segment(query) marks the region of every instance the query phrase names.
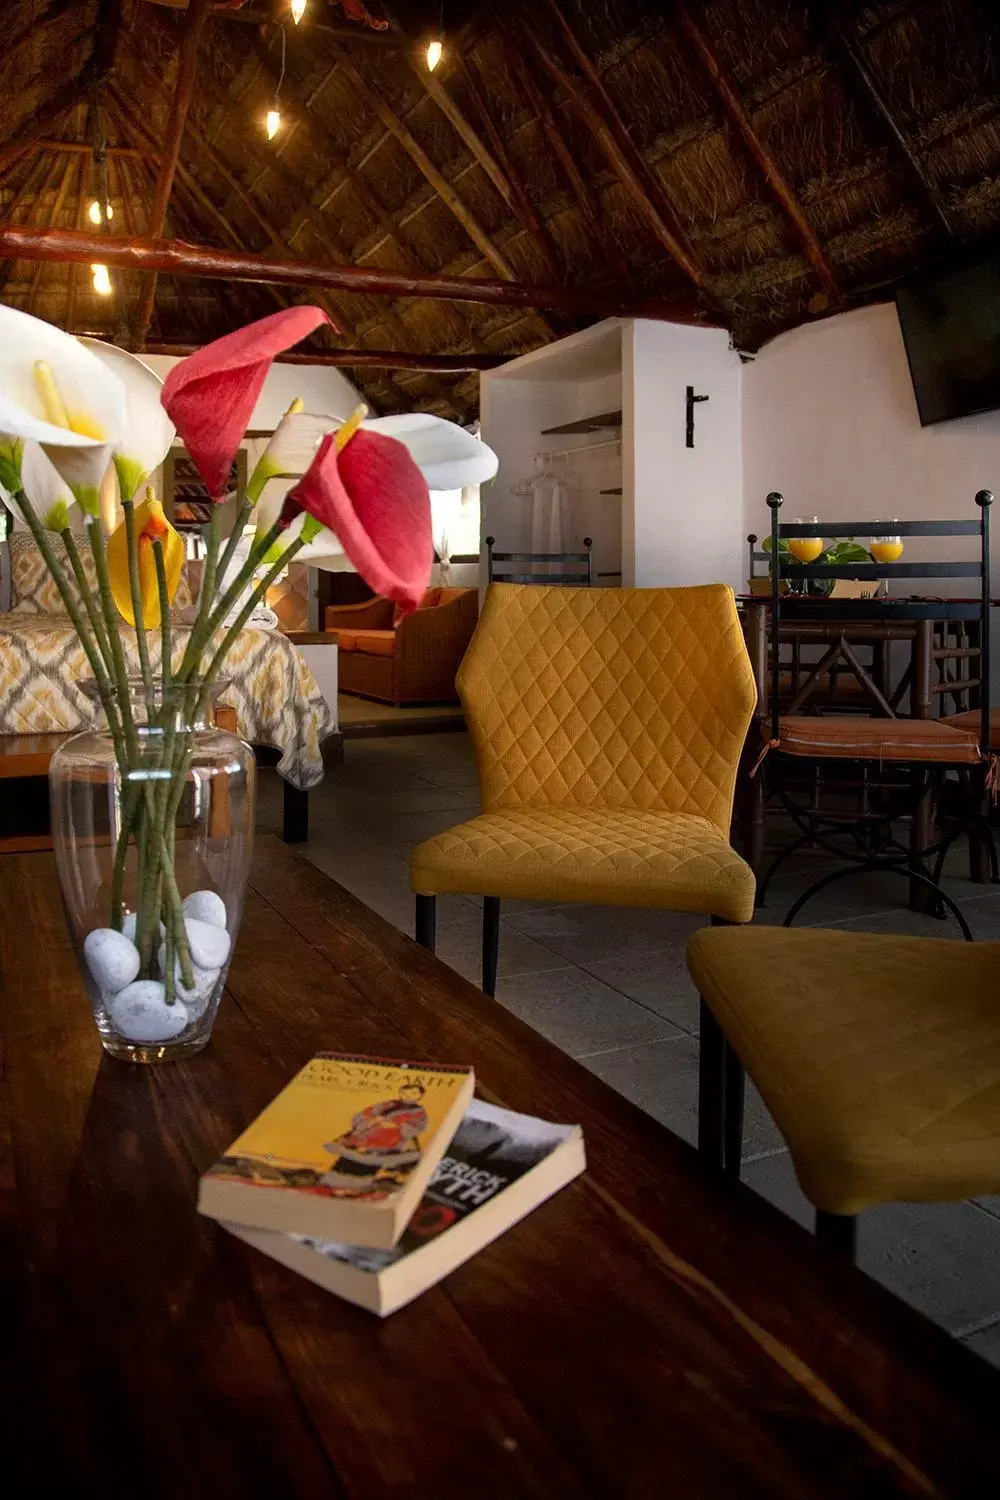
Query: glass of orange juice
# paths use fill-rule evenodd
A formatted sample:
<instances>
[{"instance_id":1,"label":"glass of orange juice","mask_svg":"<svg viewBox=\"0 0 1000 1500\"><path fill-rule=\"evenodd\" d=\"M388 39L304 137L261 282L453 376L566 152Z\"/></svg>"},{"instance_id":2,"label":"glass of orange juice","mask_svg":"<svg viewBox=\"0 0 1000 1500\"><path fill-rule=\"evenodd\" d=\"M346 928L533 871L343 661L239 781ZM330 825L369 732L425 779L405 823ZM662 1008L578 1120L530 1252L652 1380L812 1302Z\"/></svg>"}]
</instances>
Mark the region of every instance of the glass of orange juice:
<instances>
[{"instance_id":1,"label":"glass of orange juice","mask_svg":"<svg viewBox=\"0 0 1000 1500\"><path fill-rule=\"evenodd\" d=\"M904 550L903 542L899 535L887 534L872 538L868 547L875 561L881 563L891 563L899 560ZM881 592L883 596L888 596L889 590L889 579L884 577L881 581Z\"/></svg>"},{"instance_id":2,"label":"glass of orange juice","mask_svg":"<svg viewBox=\"0 0 1000 1500\"><path fill-rule=\"evenodd\" d=\"M797 536L788 538L788 549L791 556L799 563L806 564L815 561L823 551L823 540L819 532L819 518L814 516L807 518L795 518L795 525L803 525L816 524L817 532L816 536Z\"/></svg>"},{"instance_id":3,"label":"glass of orange juice","mask_svg":"<svg viewBox=\"0 0 1000 1500\"><path fill-rule=\"evenodd\" d=\"M807 525L816 524L816 535L798 536L788 538L788 550L791 557L801 564L806 564L816 561L824 550L823 539L819 532L819 520L816 516L807 518L795 517L795 525ZM799 580L797 592L808 593L807 580Z\"/></svg>"},{"instance_id":4,"label":"glass of orange juice","mask_svg":"<svg viewBox=\"0 0 1000 1500\"><path fill-rule=\"evenodd\" d=\"M903 542L899 535L886 534L871 538L870 550L873 557L878 563L890 563L899 560L904 550Z\"/></svg>"}]
</instances>

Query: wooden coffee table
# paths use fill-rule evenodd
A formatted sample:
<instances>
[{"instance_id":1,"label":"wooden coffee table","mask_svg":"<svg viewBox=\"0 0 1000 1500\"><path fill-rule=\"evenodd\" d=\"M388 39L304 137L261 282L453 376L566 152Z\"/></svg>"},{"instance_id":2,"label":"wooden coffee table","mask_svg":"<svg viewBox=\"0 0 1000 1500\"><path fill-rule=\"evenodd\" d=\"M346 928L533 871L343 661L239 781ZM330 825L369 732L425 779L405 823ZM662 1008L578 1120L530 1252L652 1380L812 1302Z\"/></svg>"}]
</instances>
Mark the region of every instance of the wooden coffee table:
<instances>
[{"instance_id":1,"label":"wooden coffee table","mask_svg":"<svg viewBox=\"0 0 1000 1500\"><path fill-rule=\"evenodd\" d=\"M57 1491L106 1497L348 1497L352 1500L547 1500L587 1496L698 1500L998 1494L1000 1376L916 1313L832 1255L745 1188L710 1181L689 1148L275 840L261 839L231 979L211 1047L195 1059L159 1068L132 1067L101 1056L63 924L50 854L0 857L0 1020L4 1057L0 1114L4 1398L3 1470L12 1495ZM194 1213L196 1178L300 1065L322 1048L475 1063L482 1094L511 1107L584 1126L590 1172L449 1279L383 1324L293 1275Z\"/></svg>"}]
</instances>

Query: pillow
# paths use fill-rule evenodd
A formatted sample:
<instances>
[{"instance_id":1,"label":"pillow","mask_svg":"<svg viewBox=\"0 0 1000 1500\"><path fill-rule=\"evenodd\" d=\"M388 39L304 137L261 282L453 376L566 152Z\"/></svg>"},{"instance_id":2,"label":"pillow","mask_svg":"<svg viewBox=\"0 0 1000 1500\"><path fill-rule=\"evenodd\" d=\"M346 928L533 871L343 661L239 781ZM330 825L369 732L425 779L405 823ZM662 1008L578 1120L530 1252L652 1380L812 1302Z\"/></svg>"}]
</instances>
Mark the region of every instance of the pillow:
<instances>
[{"instance_id":1,"label":"pillow","mask_svg":"<svg viewBox=\"0 0 1000 1500\"><path fill-rule=\"evenodd\" d=\"M57 587L30 532L18 530L10 538L11 588L11 610L19 613L56 615L65 616L66 612ZM96 571L85 540L82 536L77 541L88 585L96 594L97 588ZM50 533L52 547L63 568L64 575L70 581L75 597L79 596L61 537Z\"/></svg>"},{"instance_id":2,"label":"pillow","mask_svg":"<svg viewBox=\"0 0 1000 1500\"><path fill-rule=\"evenodd\" d=\"M11 596L11 611L27 614L45 614L68 618L60 593L30 532L17 530L10 538ZM189 572L190 564L186 561L172 606L171 615L191 607L195 597ZM97 579L94 561L85 537L81 536L77 542L87 586L97 595ZM66 555L62 538L52 532L50 539L54 552L73 591L74 596L79 596L75 578Z\"/></svg>"}]
</instances>

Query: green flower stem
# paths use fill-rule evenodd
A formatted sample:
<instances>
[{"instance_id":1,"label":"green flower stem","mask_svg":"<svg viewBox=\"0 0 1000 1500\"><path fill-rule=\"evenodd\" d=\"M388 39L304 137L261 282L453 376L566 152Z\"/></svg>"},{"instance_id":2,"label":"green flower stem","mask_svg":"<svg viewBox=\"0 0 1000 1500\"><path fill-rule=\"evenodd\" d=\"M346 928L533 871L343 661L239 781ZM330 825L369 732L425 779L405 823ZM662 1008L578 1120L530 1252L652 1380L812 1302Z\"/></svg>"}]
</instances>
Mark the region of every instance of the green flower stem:
<instances>
[{"instance_id":1,"label":"green flower stem","mask_svg":"<svg viewBox=\"0 0 1000 1500\"><path fill-rule=\"evenodd\" d=\"M245 493L240 496L235 522L218 565L216 592L223 579L242 536L244 530L253 510L253 506Z\"/></svg>"},{"instance_id":2,"label":"green flower stem","mask_svg":"<svg viewBox=\"0 0 1000 1500\"><path fill-rule=\"evenodd\" d=\"M162 543L161 538L154 538L152 544L160 610L161 652L161 676L165 695L170 685L172 670L172 651L169 592L167 582Z\"/></svg>"},{"instance_id":3,"label":"green flower stem","mask_svg":"<svg viewBox=\"0 0 1000 1500\"><path fill-rule=\"evenodd\" d=\"M244 591L251 583L255 574L272 546L282 537L284 528L276 523L260 540L255 542L242 569L222 598L208 623L206 646L217 633ZM258 588L252 594L251 612L261 600L270 584ZM275 571L270 576L272 580L285 565L291 552L291 547L283 553Z\"/></svg>"},{"instance_id":4,"label":"green flower stem","mask_svg":"<svg viewBox=\"0 0 1000 1500\"><path fill-rule=\"evenodd\" d=\"M205 629L211 613L211 605L215 590L219 547L220 543L218 511L218 506L213 511L209 534L202 584L197 613L181 663L175 676L184 681L196 667L204 646Z\"/></svg>"},{"instance_id":5,"label":"green flower stem","mask_svg":"<svg viewBox=\"0 0 1000 1500\"><path fill-rule=\"evenodd\" d=\"M137 749L135 729L129 696L127 668L118 627L118 619L111 589L107 566L103 528L98 517L87 515L87 530L97 576L99 598L108 634L123 733L129 753L134 758Z\"/></svg>"},{"instance_id":6,"label":"green flower stem","mask_svg":"<svg viewBox=\"0 0 1000 1500\"><path fill-rule=\"evenodd\" d=\"M151 721L154 713L153 686L145 624L139 569L138 545L139 540L136 534L134 504L133 500L122 500L122 506L126 535L129 581L131 599L140 669L146 698L147 720Z\"/></svg>"},{"instance_id":7,"label":"green flower stem","mask_svg":"<svg viewBox=\"0 0 1000 1500\"><path fill-rule=\"evenodd\" d=\"M22 491L15 498L59 592L62 601L71 619L97 683L101 700L114 735L117 722L114 711L114 698L97 649L89 634L79 606L70 589L44 529L27 497Z\"/></svg>"},{"instance_id":8,"label":"green flower stem","mask_svg":"<svg viewBox=\"0 0 1000 1500\"><path fill-rule=\"evenodd\" d=\"M165 989L165 1003L169 1005L174 1003L176 998L175 989L176 976L175 971L175 947L174 928L169 921L166 925L165 946L165 958L163 978Z\"/></svg>"},{"instance_id":9,"label":"green flower stem","mask_svg":"<svg viewBox=\"0 0 1000 1500\"><path fill-rule=\"evenodd\" d=\"M110 678L113 670L109 643L103 621L94 601L91 586L84 571L83 565L73 532L68 526L61 533L64 545L93 634L105 668L106 687L109 697L112 690ZM98 677L99 691L102 686Z\"/></svg>"},{"instance_id":10,"label":"green flower stem","mask_svg":"<svg viewBox=\"0 0 1000 1500\"><path fill-rule=\"evenodd\" d=\"M213 657L210 665L202 680L202 688L199 709L203 709L207 701L207 695L232 645L249 618L278 575L306 543L302 535L294 540L267 572L253 592L249 600L228 630Z\"/></svg>"}]
</instances>

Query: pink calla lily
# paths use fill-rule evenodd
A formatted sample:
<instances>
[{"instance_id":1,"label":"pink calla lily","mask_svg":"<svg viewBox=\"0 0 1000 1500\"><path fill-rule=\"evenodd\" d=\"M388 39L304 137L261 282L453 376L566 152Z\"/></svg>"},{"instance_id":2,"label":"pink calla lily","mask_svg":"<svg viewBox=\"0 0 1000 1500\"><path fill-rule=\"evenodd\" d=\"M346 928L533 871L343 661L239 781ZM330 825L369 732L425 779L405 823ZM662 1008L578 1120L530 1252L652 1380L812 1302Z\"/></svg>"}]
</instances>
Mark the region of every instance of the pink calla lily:
<instances>
[{"instance_id":1,"label":"pink calla lily","mask_svg":"<svg viewBox=\"0 0 1000 1500\"><path fill-rule=\"evenodd\" d=\"M297 306L275 313L204 346L173 369L164 382L161 401L214 499L223 500L228 487L232 462L249 423L256 402L274 359L324 323L332 322L326 313L315 306Z\"/></svg>"},{"instance_id":2,"label":"pink calla lily","mask_svg":"<svg viewBox=\"0 0 1000 1500\"><path fill-rule=\"evenodd\" d=\"M336 534L353 566L376 593L394 600L405 612L416 608L426 589L433 560L429 487L407 449L397 440L362 429L338 453L333 432L324 439L310 468L286 498L280 519L287 527L303 511Z\"/></svg>"}]
</instances>

